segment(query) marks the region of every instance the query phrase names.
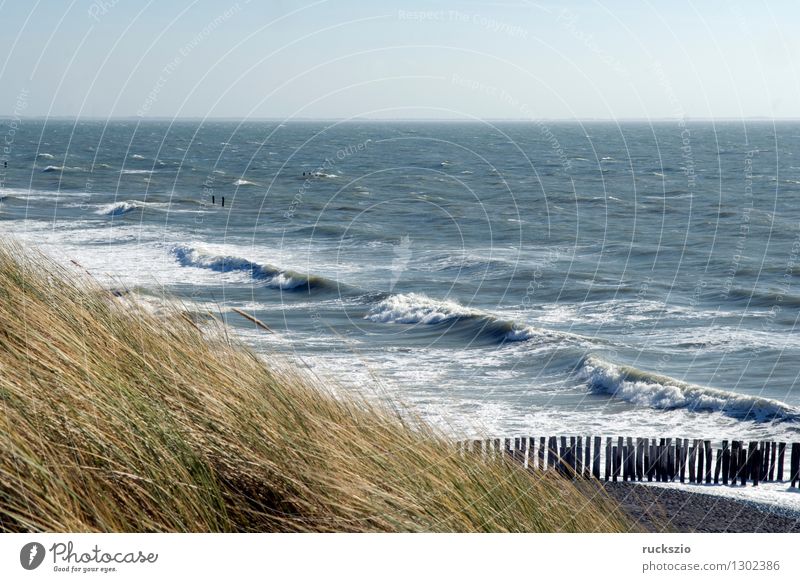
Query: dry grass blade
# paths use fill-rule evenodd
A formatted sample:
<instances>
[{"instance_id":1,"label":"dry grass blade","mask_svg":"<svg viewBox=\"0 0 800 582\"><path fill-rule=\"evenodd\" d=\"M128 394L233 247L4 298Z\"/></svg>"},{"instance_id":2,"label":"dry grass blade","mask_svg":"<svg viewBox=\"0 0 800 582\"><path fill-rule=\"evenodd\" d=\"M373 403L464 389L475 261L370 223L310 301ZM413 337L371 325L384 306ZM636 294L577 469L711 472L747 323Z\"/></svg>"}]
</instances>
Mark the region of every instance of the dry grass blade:
<instances>
[{"instance_id":1,"label":"dry grass blade","mask_svg":"<svg viewBox=\"0 0 800 582\"><path fill-rule=\"evenodd\" d=\"M272 329L262 322L253 316L237 308L232 308L232 312L233 311L253 323L258 327L270 333L274 333Z\"/></svg>"}]
</instances>

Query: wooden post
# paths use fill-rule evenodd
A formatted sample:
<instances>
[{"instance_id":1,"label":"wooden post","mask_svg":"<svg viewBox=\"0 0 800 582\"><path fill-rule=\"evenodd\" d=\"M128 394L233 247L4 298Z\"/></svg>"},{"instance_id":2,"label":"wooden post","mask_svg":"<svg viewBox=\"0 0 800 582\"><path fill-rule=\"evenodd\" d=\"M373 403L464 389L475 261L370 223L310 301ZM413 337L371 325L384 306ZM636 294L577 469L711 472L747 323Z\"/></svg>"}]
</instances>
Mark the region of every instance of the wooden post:
<instances>
[{"instance_id":1,"label":"wooden post","mask_svg":"<svg viewBox=\"0 0 800 582\"><path fill-rule=\"evenodd\" d=\"M504 441L504 451L506 455L507 456L511 456L512 452L511 447L511 439L509 438L505 438Z\"/></svg>"},{"instance_id":2,"label":"wooden post","mask_svg":"<svg viewBox=\"0 0 800 582\"><path fill-rule=\"evenodd\" d=\"M671 438L666 438L666 459L667 465L666 480L670 482L674 480L675 468L675 456Z\"/></svg>"},{"instance_id":3,"label":"wooden post","mask_svg":"<svg viewBox=\"0 0 800 582\"><path fill-rule=\"evenodd\" d=\"M665 454L665 439L661 438L658 442L657 449L657 466L656 481L661 482L665 481L665 467L666 463Z\"/></svg>"},{"instance_id":4,"label":"wooden post","mask_svg":"<svg viewBox=\"0 0 800 582\"><path fill-rule=\"evenodd\" d=\"M704 445L702 441L698 441L698 457L697 478L697 482L702 484L703 480L704 455Z\"/></svg>"},{"instance_id":5,"label":"wooden post","mask_svg":"<svg viewBox=\"0 0 800 582\"><path fill-rule=\"evenodd\" d=\"M592 473L594 477L599 481L601 477L600 470L600 458L602 437L594 437L594 455L592 469Z\"/></svg>"},{"instance_id":6,"label":"wooden post","mask_svg":"<svg viewBox=\"0 0 800 582\"><path fill-rule=\"evenodd\" d=\"M561 436L560 438L559 461L559 465L558 463L559 470L562 474L566 474L566 468L567 448L568 448L566 436Z\"/></svg>"},{"instance_id":7,"label":"wooden post","mask_svg":"<svg viewBox=\"0 0 800 582\"><path fill-rule=\"evenodd\" d=\"M548 461L547 463L548 469L556 470L556 460L558 455L557 448L557 437L551 436L548 443Z\"/></svg>"},{"instance_id":8,"label":"wooden post","mask_svg":"<svg viewBox=\"0 0 800 582\"><path fill-rule=\"evenodd\" d=\"M648 481L652 481L653 476L652 469L652 458L653 460L652 451L652 445L649 438L644 439L645 458L644 467L644 471Z\"/></svg>"},{"instance_id":9,"label":"wooden post","mask_svg":"<svg viewBox=\"0 0 800 582\"><path fill-rule=\"evenodd\" d=\"M701 439L699 443L698 464L698 472L697 470L698 483L703 483L705 476L705 467L706 451L705 442Z\"/></svg>"},{"instance_id":10,"label":"wooden post","mask_svg":"<svg viewBox=\"0 0 800 582\"><path fill-rule=\"evenodd\" d=\"M754 451L753 465L753 469L752 473L753 477L753 486L757 486L760 480L763 475L762 471L763 465L763 448L757 447Z\"/></svg>"},{"instance_id":11,"label":"wooden post","mask_svg":"<svg viewBox=\"0 0 800 582\"><path fill-rule=\"evenodd\" d=\"M717 452L714 473L714 483L718 485L720 478L720 474L722 466L722 449L718 447Z\"/></svg>"},{"instance_id":12,"label":"wooden post","mask_svg":"<svg viewBox=\"0 0 800 582\"><path fill-rule=\"evenodd\" d=\"M537 465L541 470L545 470L546 445L546 437L540 437L539 442L538 458Z\"/></svg>"},{"instance_id":13,"label":"wooden post","mask_svg":"<svg viewBox=\"0 0 800 582\"><path fill-rule=\"evenodd\" d=\"M755 468L754 461L755 457L755 453L758 449L758 443L755 441L751 441L748 446L747 459L746 475L756 483L757 477L754 468Z\"/></svg>"},{"instance_id":14,"label":"wooden post","mask_svg":"<svg viewBox=\"0 0 800 582\"><path fill-rule=\"evenodd\" d=\"M591 452L591 437L586 435L584 442L585 442L584 461L584 478L591 478L592 461Z\"/></svg>"},{"instance_id":15,"label":"wooden post","mask_svg":"<svg viewBox=\"0 0 800 582\"><path fill-rule=\"evenodd\" d=\"M777 480L782 483L783 480L783 473L786 447L786 443L780 442L778 445L778 450L777 473Z\"/></svg>"},{"instance_id":16,"label":"wooden post","mask_svg":"<svg viewBox=\"0 0 800 582\"><path fill-rule=\"evenodd\" d=\"M622 466L622 477L623 481L628 481L629 477L629 466L628 462L629 450L628 446L625 444L622 448L621 460Z\"/></svg>"},{"instance_id":17,"label":"wooden post","mask_svg":"<svg viewBox=\"0 0 800 582\"><path fill-rule=\"evenodd\" d=\"M526 469L532 470L534 469L535 455L535 437L522 437L522 441L524 450L524 465Z\"/></svg>"},{"instance_id":18,"label":"wooden post","mask_svg":"<svg viewBox=\"0 0 800 582\"><path fill-rule=\"evenodd\" d=\"M642 438L638 437L636 439L636 481L642 481L644 476L644 442Z\"/></svg>"},{"instance_id":19,"label":"wooden post","mask_svg":"<svg viewBox=\"0 0 800 582\"><path fill-rule=\"evenodd\" d=\"M769 467L768 480L773 483L774 480L776 463L777 445L775 441L769 442L770 449L770 456Z\"/></svg>"},{"instance_id":20,"label":"wooden post","mask_svg":"<svg viewBox=\"0 0 800 582\"><path fill-rule=\"evenodd\" d=\"M709 440L704 440L705 458L705 483L709 485L712 481L712 453Z\"/></svg>"},{"instance_id":21,"label":"wooden post","mask_svg":"<svg viewBox=\"0 0 800 582\"><path fill-rule=\"evenodd\" d=\"M736 485L738 478L738 469L739 447L739 442L734 439L731 443L730 474L729 472L730 485Z\"/></svg>"},{"instance_id":22,"label":"wooden post","mask_svg":"<svg viewBox=\"0 0 800 582\"><path fill-rule=\"evenodd\" d=\"M569 460L570 476L573 477L577 474L577 456L576 452L577 444L577 440L575 436L570 437L569 456Z\"/></svg>"},{"instance_id":23,"label":"wooden post","mask_svg":"<svg viewBox=\"0 0 800 582\"><path fill-rule=\"evenodd\" d=\"M686 464L688 449L688 439L683 439L681 447L680 458L679 462L680 464L680 482L685 483Z\"/></svg>"},{"instance_id":24,"label":"wooden post","mask_svg":"<svg viewBox=\"0 0 800 582\"><path fill-rule=\"evenodd\" d=\"M790 471L791 487L794 487L796 482L800 481L800 443L792 443L791 446Z\"/></svg>"},{"instance_id":25,"label":"wooden post","mask_svg":"<svg viewBox=\"0 0 800 582\"><path fill-rule=\"evenodd\" d=\"M520 459L520 454L519 456L521 445L521 439L518 437L514 437L514 447L511 454L513 460L519 463Z\"/></svg>"},{"instance_id":26,"label":"wooden post","mask_svg":"<svg viewBox=\"0 0 800 582\"><path fill-rule=\"evenodd\" d=\"M629 454L628 461L629 469L628 467L629 477L631 481L636 481L636 450L634 442L632 438L628 438L627 445Z\"/></svg>"},{"instance_id":27,"label":"wooden post","mask_svg":"<svg viewBox=\"0 0 800 582\"><path fill-rule=\"evenodd\" d=\"M634 442L632 437L627 437L626 441L628 454L626 458L626 466L629 480L634 481L636 480L636 469L635 465L636 457L636 452L634 446Z\"/></svg>"},{"instance_id":28,"label":"wooden post","mask_svg":"<svg viewBox=\"0 0 800 582\"><path fill-rule=\"evenodd\" d=\"M694 484L696 476L695 468L696 468L695 461L696 463L697 443L698 442L695 438L691 447L689 451L689 482Z\"/></svg>"},{"instance_id":29,"label":"wooden post","mask_svg":"<svg viewBox=\"0 0 800 582\"><path fill-rule=\"evenodd\" d=\"M609 481L612 475L612 450L611 437L606 437L605 464L605 481Z\"/></svg>"},{"instance_id":30,"label":"wooden post","mask_svg":"<svg viewBox=\"0 0 800 582\"><path fill-rule=\"evenodd\" d=\"M495 458L500 456L501 448L501 439L498 438L494 440L494 454Z\"/></svg>"},{"instance_id":31,"label":"wooden post","mask_svg":"<svg viewBox=\"0 0 800 582\"><path fill-rule=\"evenodd\" d=\"M664 453L665 463L665 472L664 476L666 482L671 482L674 471L674 453L672 450L672 438L665 438L665 449Z\"/></svg>"},{"instance_id":32,"label":"wooden post","mask_svg":"<svg viewBox=\"0 0 800 582\"><path fill-rule=\"evenodd\" d=\"M614 446L612 451L613 455L613 481L616 482L620 475L621 455L621 451L618 446Z\"/></svg>"},{"instance_id":33,"label":"wooden post","mask_svg":"<svg viewBox=\"0 0 800 582\"><path fill-rule=\"evenodd\" d=\"M739 452L739 475L740 483L742 486L746 485L747 480L749 476L748 471L749 466L748 463L748 450L744 445L744 441L740 441Z\"/></svg>"},{"instance_id":34,"label":"wooden post","mask_svg":"<svg viewBox=\"0 0 800 582\"><path fill-rule=\"evenodd\" d=\"M675 441L675 464L674 475L675 479L680 479L681 461L682 439L678 438Z\"/></svg>"},{"instance_id":35,"label":"wooden post","mask_svg":"<svg viewBox=\"0 0 800 582\"><path fill-rule=\"evenodd\" d=\"M617 473L619 472L617 468L617 447L614 446L614 442L612 440L611 445L611 480L616 482L617 478Z\"/></svg>"},{"instance_id":36,"label":"wooden post","mask_svg":"<svg viewBox=\"0 0 800 582\"><path fill-rule=\"evenodd\" d=\"M724 485L727 485L729 481L730 469L730 451L728 448L728 441L723 439L722 444L722 481Z\"/></svg>"},{"instance_id":37,"label":"wooden post","mask_svg":"<svg viewBox=\"0 0 800 582\"><path fill-rule=\"evenodd\" d=\"M653 438L653 465L654 481L659 482L661 481L661 454L662 450L658 440Z\"/></svg>"}]
</instances>

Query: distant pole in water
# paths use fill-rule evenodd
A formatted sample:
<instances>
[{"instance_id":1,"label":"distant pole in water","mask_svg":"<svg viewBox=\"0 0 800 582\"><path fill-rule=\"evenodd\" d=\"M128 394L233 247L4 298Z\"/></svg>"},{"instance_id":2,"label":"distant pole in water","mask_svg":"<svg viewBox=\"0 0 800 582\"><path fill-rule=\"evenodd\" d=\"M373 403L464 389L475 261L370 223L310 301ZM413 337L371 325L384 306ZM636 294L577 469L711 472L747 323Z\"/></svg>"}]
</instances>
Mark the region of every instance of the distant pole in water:
<instances>
[{"instance_id":1,"label":"distant pole in water","mask_svg":"<svg viewBox=\"0 0 800 582\"><path fill-rule=\"evenodd\" d=\"M224 207L225 205L225 200L224 195L221 199L221 206Z\"/></svg>"},{"instance_id":2,"label":"distant pole in water","mask_svg":"<svg viewBox=\"0 0 800 582\"><path fill-rule=\"evenodd\" d=\"M216 204L215 203L215 197L216 196L212 195L212 205Z\"/></svg>"}]
</instances>

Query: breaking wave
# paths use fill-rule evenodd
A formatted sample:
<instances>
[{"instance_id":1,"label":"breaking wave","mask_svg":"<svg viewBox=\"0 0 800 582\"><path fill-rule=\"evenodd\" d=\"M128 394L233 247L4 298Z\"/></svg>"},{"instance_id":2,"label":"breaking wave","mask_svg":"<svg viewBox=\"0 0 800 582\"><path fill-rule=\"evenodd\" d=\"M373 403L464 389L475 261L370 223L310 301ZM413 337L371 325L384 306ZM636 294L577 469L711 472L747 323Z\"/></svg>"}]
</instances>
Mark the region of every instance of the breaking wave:
<instances>
[{"instance_id":1,"label":"breaking wave","mask_svg":"<svg viewBox=\"0 0 800 582\"><path fill-rule=\"evenodd\" d=\"M624 400L636 405L659 409L685 409L696 412L719 412L735 418L762 421L779 420L800 421L800 411L789 405L779 401L757 396L745 395L718 389L688 383L670 377L644 371L628 366L614 364L591 355L584 358L578 371L578 377L587 382L592 391Z\"/></svg>"},{"instance_id":2,"label":"breaking wave","mask_svg":"<svg viewBox=\"0 0 800 582\"><path fill-rule=\"evenodd\" d=\"M167 206L164 204L143 202L141 201L121 201L112 203L99 207L95 212L95 214L106 216L120 216L138 209Z\"/></svg>"},{"instance_id":3,"label":"breaking wave","mask_svg":"<svg viewBox=\"0 0 800 582\"><path fill-rule=\"evenodd\" d=\"M244 272L256 280L264 282L267 287L287 291L308 291L322 289L335 290L339 287L337 282L320 276L303 274L271 265L254 262L242 257L227 255L220 255L205 251L201 248L189 245L178 245L171 250L173 254L182 266L189 267L203 268L218 272Z\"/></svg>"},{"instance_id":4,"label":"breaking wave","mask_svg":"<svg viewBox=\"0 0 800 582\"><path fill-rule=\"evenodd\" d=\"M541 342L557 342L569 339L580 339L571 334L526 325L510 320L504 319L487 312L471 308L449 300L437 300L418 293L389 295L372 307L365 319L378 323L399 324L422 324L426 325L451 324L454 331L459 331L472 337L487 336L498 343L534 340Z\"/></svg>"}]
</instances>

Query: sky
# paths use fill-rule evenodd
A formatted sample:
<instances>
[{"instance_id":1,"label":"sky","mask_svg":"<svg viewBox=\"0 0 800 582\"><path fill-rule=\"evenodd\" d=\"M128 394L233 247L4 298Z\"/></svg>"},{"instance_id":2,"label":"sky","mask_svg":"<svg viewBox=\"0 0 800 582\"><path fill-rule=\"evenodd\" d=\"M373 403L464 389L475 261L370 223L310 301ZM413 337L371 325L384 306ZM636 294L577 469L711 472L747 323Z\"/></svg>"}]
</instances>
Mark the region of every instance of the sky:
<instances>
[{"instance_id":1,"label":"sky","mask_svg":"<svg viewBox=\"0 0 800 582\"><path fill-rule=\"evenodd\" d=\"M796 0L704 1L505 1L261 0L62 1L0 0L0 116L267 118L626 119L697 118L800 118L800 34L800 4Z\"/></svg>"}]
</instances>

